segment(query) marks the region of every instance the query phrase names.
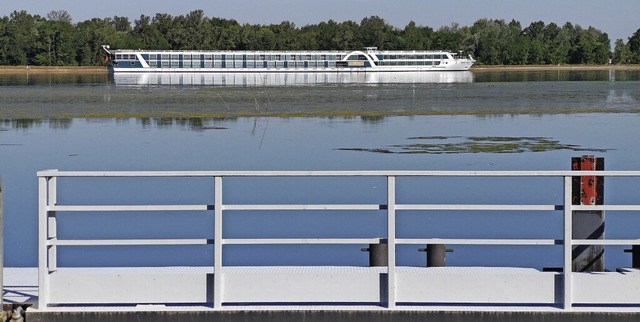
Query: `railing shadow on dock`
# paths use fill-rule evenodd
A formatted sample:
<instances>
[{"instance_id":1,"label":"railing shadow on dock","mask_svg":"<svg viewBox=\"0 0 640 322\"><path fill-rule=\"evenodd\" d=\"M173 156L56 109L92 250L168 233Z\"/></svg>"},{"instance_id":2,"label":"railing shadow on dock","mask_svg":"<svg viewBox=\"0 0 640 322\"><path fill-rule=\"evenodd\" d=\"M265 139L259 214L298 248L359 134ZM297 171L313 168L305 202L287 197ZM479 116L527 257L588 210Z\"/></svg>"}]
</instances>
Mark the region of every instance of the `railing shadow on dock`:
<instances>
[{"instance_id":1,"label":"railing shadow on dock","mask_svg":"<svg viewBox=\"0 0 640 322\"><path fill-rule=\"evenodd\" d=\"M640 204L572 205L572 179L578 173L569 171L249 171L93 172L47 170L39 172L39 288L38 309L45 311L73 305L203 305L215 310L237 306L287 306L308 309L310 305L335 305L348 308L363 307L391 310L421 306L433 308L455 305L544 307L548 309L569 311L593 306L601 310L640 307L640 271L634 268L625 268L617 272L577 272L572 269L573 247L585 245L640 245L640 239L586 239L573 237L573 212L579 211L640 212ZM437 211L446 212L550 213L561 218L561 238L443 238L428 236L413 238L398 235L398 214L423 215ZM242 212L267 214L293 212L329 213L334 212L378 214L384 217L384 236L341 238L298 237L294 238L248 238L227 236L226 227L229 215ZM400 197L398 190L406 191L403 181L412 178L460 179L521 178L549 179L560 194L560 201L531 204L493 203L458 203L414 202ZM397 265L397 248L403 245L471 245L560 247L562 266L553 272L524 267L418 267ZM70 238L63 236L61 214L75 214L79 217L119 213L209 213L212 217L212 235L196 238L150 238L143 232L133 238ZM235 179L254 179L268 178L284 180L286 184L295 184L296 180L340 180L352 178L373 178L386 187L377 202L339 203L285 203L274 201L255 203L235 202L237 189L226 189ZM223 259L233 246L288 245L350 245L357 247L380 243L382 237L386 243L386 261L380 266L224 266ZM103 199L91 197L86 200L61 196L77 179L95 181L126 177L127 186L136 180L202 178L212 185L204 190L212 193L212 202L192 204L178 203L133 204L134 196L122 204L105 203ZM140 267L69 267L58 265L59 249L85 247L177 246L210 248L214 261L208 266ZM599 176L615 178L640 178L640 171L579 171L580 176ZM140 193L141 203L148 199ZM313 201L322 196L311 196Z\"/></svg>"}]
</instances>

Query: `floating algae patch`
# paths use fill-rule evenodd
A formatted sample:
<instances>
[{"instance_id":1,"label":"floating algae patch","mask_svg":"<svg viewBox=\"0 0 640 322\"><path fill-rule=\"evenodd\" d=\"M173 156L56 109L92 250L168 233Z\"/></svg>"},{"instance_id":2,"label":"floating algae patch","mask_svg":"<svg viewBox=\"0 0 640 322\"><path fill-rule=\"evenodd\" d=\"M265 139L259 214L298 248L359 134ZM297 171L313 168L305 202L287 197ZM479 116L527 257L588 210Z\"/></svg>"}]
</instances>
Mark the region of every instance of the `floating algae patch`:
<instances>
[{"instance_id":1,"label":"floating algae patch","mask_svg":"<svg viewBox=\"0 0 640 322\"><path fill-rule=\"evenodd\" d=\"M543 152L559 150L584 151L597 152L605 152L611 149L593 148L586 148L579 145L571 144L565 144L547 137L473 137L451 136L425 136L423 137L410 137L406 139L414 142L403 144L397 144L379 148L339 148L335 150L358 151L381 153L410 154L451 154L474 153L510 153Z\"/></svg>"},{"instance_id":2,"label":"floating algae patch","mask_svg":"<svg viewBox=\"0 0 640 322\"><path fill-rule=\"evenodd\" d=\"M454 138L461 138L458 136L427 136L423 137L411 137L406 139L415 140L446 140Z\"/></svg>"}]
</instances>

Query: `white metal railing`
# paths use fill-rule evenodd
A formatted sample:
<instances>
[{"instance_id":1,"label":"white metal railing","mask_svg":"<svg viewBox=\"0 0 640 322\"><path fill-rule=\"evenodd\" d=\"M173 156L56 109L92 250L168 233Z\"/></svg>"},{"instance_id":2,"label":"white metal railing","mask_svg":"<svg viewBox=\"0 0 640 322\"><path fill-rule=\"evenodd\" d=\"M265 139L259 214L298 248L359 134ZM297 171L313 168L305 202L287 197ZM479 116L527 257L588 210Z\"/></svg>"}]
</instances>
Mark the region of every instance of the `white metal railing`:
<instances>
[{"instance_id":1,"label":"white metal railing","mask_svg":"<svg viewBox=\"0 0 640 322\"><path fill-rule=\"evenodd\" d=\"M393 310L398 303L396 296L402 291L397 288L396 245L410 244L495 245L563 245L562 295L559 304L568 311L573 307L575 294L572 268L572 247L576 245L640 245L640 239L621 239L589 240L572 238L572 212L577 210L586 211L640 211L640 203L632 205L572 205L572 177L580 176L627 177L640 177L640 171L242 171L145 171L141 172L117 171L99 172L46 170L38 172L39 184L39 308L44 309L57 302L51 300L51 275L57 271L57 246L203 245L212 244L214 249L212 300L214 308L220 308L225 300L223 280L223 266L222 257L224 245L311 244L371 244L379 242L377 238L223 238L223 216L224 212L245 210L254 211L286 211L290 210L309 211L326 210L354 211L386 211L388 251L387 280L384 291L386 297L380 300ZM396 213L409 210L420 211L447 210L476 211L561 211L564 219L562 239L527 239L397 238L396 233ZM400 204L396 198L396 179L406 177L551 177L561 179L563 198L561 204L420 204ZM223 204L223 178L256 177L373 177L386 178L386 201L382 204ZM213 211L214 229L213 239L112 239L90 240L64 240L58 238L56 212L81 212L157 211ZM212 178L214 186L213 204L145 205L58 205L58 179L70 177L92 178L117 177L147 178L152 177L179 177L183 178L202 177ZM637 304L639 294L635 294L635 299L630 302Z\"/></svg>"}]
</instances>

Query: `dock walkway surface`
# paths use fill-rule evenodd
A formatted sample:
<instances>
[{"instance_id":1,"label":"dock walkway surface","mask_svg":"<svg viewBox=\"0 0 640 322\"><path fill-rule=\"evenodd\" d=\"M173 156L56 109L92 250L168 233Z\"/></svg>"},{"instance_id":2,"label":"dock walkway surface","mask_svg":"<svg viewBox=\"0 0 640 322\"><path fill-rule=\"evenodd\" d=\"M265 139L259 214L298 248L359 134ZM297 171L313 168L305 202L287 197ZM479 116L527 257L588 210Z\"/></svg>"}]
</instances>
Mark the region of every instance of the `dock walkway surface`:
<instances>
[{"instance_id":1,"label":"dock walkway surface","mask_svg":"<svg viewBox=\"0 0 640 322\"><path fill-rule=\"evenodd\" d=\"M595 306L575 307L568 312L559 304L539 305L506 304L502 305L488 304L399 304L392 310L375 303L352 304L318 303L285 304L273 303L232 303L214 309L211 303L179 305L67 305L38 310L38 273L35 267L9 268L4 269L4 294L5 304L24 305L29 306L25 315L28 321L121 321L125 320L154 321L161 319L187 319L191 321L209 321L213 320L232 321L332 321L340 320L357 321L422 321L431 319L439 321L541 321L637 321L640 317L640 306ZM482 275L484 280L481 284L492 283L492 278L504 278L510 276L528 277L535 284L538 277L549 274L554 276L559 273L541 272L535 269L502 267L444 267L434 268L412 267L398 267L398 277L405 275L430 275L447 284L447 277L461 279ZM223 273L242 273L255 276L257 280L265 280L264 274L274 275L279 273L291 277L297 272L308 276L316 276L340 272L377 275L386 271L385 267L335 267L224 267ZM213 270L205 268L72 268L73 274L98 276L113 273L118 270L122 273L152 276L159 271L176 274L210 274ZM520 290L521 296L494 287L477 289L481 285L477 282L466 291L484 293L488 299L499 297L515 299L531 296L528 292ZM621 269L619 274L637 274L640 280L640 271L633 269ZM289 284L289 289L272 290L277 293L282 291L296 293ZM261 288L267 285L254 285ZM436 296L443 297L442 292Z\"/></svg>"}]
</instances>

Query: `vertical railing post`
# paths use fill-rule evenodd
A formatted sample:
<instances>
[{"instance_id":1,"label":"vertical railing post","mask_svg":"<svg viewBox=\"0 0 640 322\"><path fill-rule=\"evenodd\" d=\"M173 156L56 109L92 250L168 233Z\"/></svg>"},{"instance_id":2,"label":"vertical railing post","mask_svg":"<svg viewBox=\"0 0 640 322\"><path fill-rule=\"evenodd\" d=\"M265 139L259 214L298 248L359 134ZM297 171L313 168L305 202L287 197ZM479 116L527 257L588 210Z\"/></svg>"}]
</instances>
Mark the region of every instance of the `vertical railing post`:
<instances>
[{"instance_id":1,"label":"vertical railing post","mask_svg":"<svg viewBox=\"0 0 640 322\"><path fill-rule=\"evenodd\" d=\"M387 259L388 257L387 274L387 307L390 309L396 309L396 219L395 215L396 195L395 176L388 176L387 179L387 230L388 250Z\"/></svg>"},{"instance_id":2,"label":"vertical railing post","mask_svg":"<svg viewBox=\"0 0 640 322\"><path fill-rule=\"evenodd\" d=\"M47 211L47 241L57 240L57 226L56 211ZM47 205L57 205L57 177L51 177L48 181L48 189ZM57 245L48 245L48 272L52 272L57 270Z\"/></svg>"},{"instance_id":3,"label":"vertical railing post","mask_svg":"<svg viewBox=\"0 0 640 322\"><path fill-rule=\"evenodd\" d=\"M39 206L38 219L38 295L38 309L43 310L47 309L49 300L48 296L49 292L48 287L48 277L47 242L47 224L48 220L47 215L48 182L49 178L45 177L39 177L38 191L39 193L38 202Z\"/></svg>"},{"instance_id":4,"label":"vertical railing post","mask_svg":"<svg viewBox=\"0 0 640 322\"><path fill-rule=\"evenodd\" d=\"M4 223L3 200L3 190L1 176L0 178L0 308L2 308L4 303L3 298L4 290L3 286L4 286L3 282L4 258L4 228L3 221Z\"/></svg>"},{"instance_id":5,"label":"vertical railing post","mask_svg":"<svg viewBox=\"0 0 640 322\"><path fill-rule=\"evenodd\" d=\"M563 224L564 228L563 239L563 254L564 258L563 263L563 309L568 310L572 309L573 296L572 269L573 265L572 254L572 240L573 236L572 229L572 177L568 176L564 176L564 207L563 218L564 216Z\"/></svg>"},{"instance_id":6,"label":"vertical railing post","mask_svg":"<svg viewBox=\"0 0 640 322\"><path fill-rule=\"evenodd\" d=\"M222 204L222 177L216 176L214 180L214 255L213 302L214 308L221 308L222 302L223 291L222 260L222 236L222 218L223 211Z\"/></svg>"}]
</instances>

